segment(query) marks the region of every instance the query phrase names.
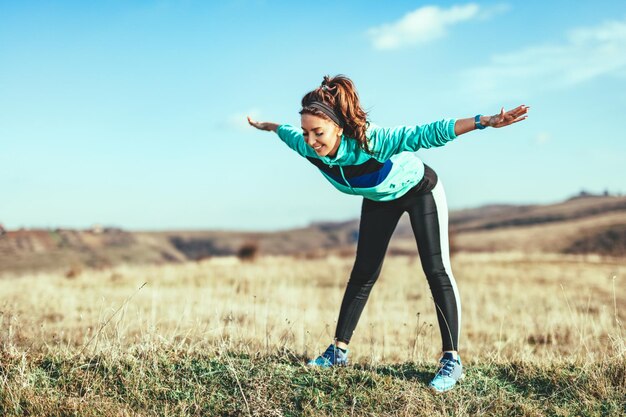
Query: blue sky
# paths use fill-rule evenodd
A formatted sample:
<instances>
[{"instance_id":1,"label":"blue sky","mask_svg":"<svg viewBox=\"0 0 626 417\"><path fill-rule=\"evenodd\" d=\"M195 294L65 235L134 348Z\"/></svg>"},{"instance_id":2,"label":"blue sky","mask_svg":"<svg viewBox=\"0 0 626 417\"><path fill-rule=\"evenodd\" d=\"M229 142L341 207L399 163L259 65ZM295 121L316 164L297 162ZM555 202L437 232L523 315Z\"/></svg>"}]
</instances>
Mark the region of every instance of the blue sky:
<instances>
[{"instance_id":1,"label":"blue sky","mask_svg":"<svg viewBox=\"0 0 626 417\"><path fill-rule=\"evenodd\" d=\"M353 79L372 121L383 126L420 124L444 118L463 118L524 104L531 105L530 119L510 127L468 133L442 148L418 151L418 155L439 173L452 209L495 203L547 203L561 200L582 190L626 193L626 135L624 131L624 105L626 101L626 1L573 2L569 1L482 2L336 1L297 2L279 1L6 1L0 0L0 222L7 227L88 227L95 223L133 229L240 229L271 230L302 226L316 220L341 220L359 217L361 198L340 194L306 161L287 148L274 133L261 132L245 125L246 113L258 119L298 125L300 97L320 84L324 74L345 74Z\"/></svg>"}]
</instances>

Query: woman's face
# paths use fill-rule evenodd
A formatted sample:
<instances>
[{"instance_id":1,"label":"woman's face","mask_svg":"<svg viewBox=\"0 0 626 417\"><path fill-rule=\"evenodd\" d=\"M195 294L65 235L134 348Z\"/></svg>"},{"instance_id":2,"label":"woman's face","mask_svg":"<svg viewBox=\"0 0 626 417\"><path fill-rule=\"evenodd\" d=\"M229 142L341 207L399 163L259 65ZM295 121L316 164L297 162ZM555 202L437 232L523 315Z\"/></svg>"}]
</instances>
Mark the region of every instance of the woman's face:
<instances>
[{"instance_id":1,"label":"woman's face","mask_svg":"<svg viewBox=\"0 0 626 417\"><path fill-rule=\"evenodd\" d=\"M334 122L317 116L305 113L301 115L301 123L305 142L320 156L335 156L340 143L341 136L344 130L338 127Z\"/></svg>"}]
</instances>

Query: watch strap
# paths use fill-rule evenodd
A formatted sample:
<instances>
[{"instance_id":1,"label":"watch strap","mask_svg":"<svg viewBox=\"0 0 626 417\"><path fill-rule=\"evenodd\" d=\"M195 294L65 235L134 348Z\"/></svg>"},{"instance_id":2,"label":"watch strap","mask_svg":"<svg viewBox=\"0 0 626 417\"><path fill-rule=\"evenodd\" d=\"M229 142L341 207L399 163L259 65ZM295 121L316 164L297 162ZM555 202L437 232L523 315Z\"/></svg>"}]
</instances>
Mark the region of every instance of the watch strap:
<instances>
[{"instance_id":1,"label":"watch strap","mask_svg":"<svg viewBox=\"0 0 626 417\"><path fill-rule=\"evenodd\" d=\"M480 122L480 117L483 115L481 114L477 114L474 119L475 123L475 128L481 130L486 128L487 126L482 125Z\"/></svg>"}]
</instances>

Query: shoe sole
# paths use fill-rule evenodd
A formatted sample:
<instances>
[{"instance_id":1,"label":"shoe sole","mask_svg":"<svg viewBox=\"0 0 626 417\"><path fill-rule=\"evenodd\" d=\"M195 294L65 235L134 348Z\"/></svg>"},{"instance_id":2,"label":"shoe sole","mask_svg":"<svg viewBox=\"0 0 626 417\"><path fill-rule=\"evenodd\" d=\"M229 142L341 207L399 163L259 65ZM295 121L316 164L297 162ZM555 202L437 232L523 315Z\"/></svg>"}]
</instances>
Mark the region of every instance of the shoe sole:
<instances>
[{"instance_id":1,"label":"shoe sole","mask_svg":"<svg viewBox=\"0 0 626 417\"><path fill-rule=\"evenodd\" d=\"M431 391L437 394L443 394L451 390L459 383L465 378L465 373L463 372L455 384L449 388L443 391L441 391L430 385L428 386Z\"/></svg>"},{"instance_id":2,"label":"shoe sole","mask_svg":"<svg viewBox=\"0 0 626 417\"><path fill-rule=\"evenodd\" d=\"M316 368L325 369L337 367L346 367L349 365L347 364L338 364L326 366L322 365L312 364L307 363L306 366L310 368Z\"/></svg>"}]
</instances>

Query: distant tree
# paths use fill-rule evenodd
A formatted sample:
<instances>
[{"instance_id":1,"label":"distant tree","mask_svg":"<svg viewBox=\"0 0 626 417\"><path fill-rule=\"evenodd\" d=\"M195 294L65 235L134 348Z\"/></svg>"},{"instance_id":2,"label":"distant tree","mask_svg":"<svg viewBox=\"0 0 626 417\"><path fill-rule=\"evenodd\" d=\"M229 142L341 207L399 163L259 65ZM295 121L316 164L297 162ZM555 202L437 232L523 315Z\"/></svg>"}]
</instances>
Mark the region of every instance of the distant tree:
<instances>
[{"instance_id":1,"label":"distant tree","mask_svg":"<svg viewBox=\"0 0 626 417\"><path fill-rule=\"evenodd\" d=\"M65 276L66 278L71 279L77 278L82 272L82 267L79 265L73 265L70 269L66 271Z\"/></svg>"},{"instance_id":2,"label":"distant tree","mask_svg":"<svg viewBox=\"0 0 626 417\"><path fill-rule=\"evenodd\" d=\"M257 242L246 242L241 246L237 252L237 257L242 261L253 261L257 258L259 251L259 246Z\"/></svg>"}]
</instances>

